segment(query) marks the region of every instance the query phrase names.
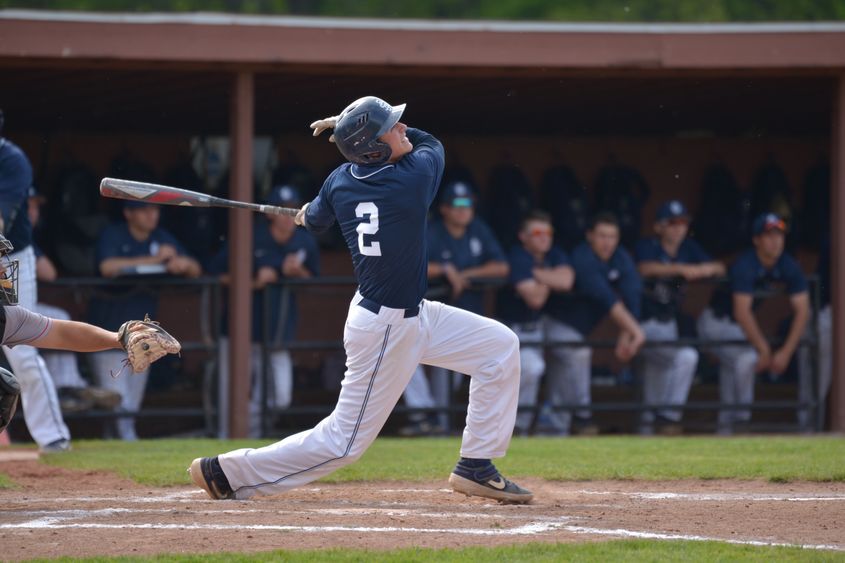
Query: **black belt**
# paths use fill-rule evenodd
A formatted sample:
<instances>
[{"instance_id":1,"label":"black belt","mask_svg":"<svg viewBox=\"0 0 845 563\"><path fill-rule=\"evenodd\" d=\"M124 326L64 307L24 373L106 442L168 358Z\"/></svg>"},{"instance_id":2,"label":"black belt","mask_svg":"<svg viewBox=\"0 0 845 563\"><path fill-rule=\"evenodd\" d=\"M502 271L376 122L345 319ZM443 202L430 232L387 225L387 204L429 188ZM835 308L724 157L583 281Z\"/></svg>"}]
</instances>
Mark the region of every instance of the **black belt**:
<instances>
[{"instance_id":1,"label":"black belt","mask_svg":"<svg viewBox=\"0 0 845 563\"><path fill-rule=\"evenodd\" d=\"M378 315L380 311L381 306L374 301L364 297L359 301L358 305L375 314ZM411 318L416 317L419 313L420 306L415 306L415 307L404 309L404 318Z\"/></svg>"}]
</instances>

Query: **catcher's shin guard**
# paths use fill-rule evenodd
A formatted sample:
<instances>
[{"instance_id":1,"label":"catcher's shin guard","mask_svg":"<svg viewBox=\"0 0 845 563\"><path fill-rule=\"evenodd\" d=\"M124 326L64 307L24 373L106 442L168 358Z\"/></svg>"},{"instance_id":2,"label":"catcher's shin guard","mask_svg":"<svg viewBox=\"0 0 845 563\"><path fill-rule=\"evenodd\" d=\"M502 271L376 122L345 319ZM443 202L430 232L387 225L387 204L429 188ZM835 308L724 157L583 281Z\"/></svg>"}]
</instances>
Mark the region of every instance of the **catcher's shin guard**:
<instances>
[{"instance_id":1,"label":"catcher's shin guard","mask_svg":"<svg viewBox=\"0 0 845 563\"><path fill-rule=\"evenodd\" d=\"M195 459L187 470L190 475L193 482L208 493L211 498L217 500L230 499L234 498L234 493L231 488L228 481L219 464L217 457L210 458L204 457Z\"/></svg>"},{"instance_id":2,"label":"catcher's shin guard","mask_svg":"<svg viewBox=\"0 0 845 563\"><path fill-rule=\"evenodd\" d=\"M4 368L0 368L0 433L4 430L11 421L15 413L21 391L20 384L12 373Z\"/></svg>"}]
</instances>

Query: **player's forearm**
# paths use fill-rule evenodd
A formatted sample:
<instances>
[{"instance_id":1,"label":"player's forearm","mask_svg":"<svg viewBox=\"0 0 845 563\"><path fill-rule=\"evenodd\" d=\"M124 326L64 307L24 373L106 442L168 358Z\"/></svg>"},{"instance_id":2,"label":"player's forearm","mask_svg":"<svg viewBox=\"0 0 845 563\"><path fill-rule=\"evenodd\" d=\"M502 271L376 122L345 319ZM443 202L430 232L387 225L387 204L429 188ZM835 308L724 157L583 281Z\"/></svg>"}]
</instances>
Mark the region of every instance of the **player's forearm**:
<instances>
[{"instance_id":1,"label":"player's forearm","mask_svg":"<svg viewBox=\"0 0 845 563\"><path fill-rule=\"evenodd\" d=\"M808 300L804 300L800 305L796 306L793 303L794 314L787 337L783 344L782 349L790 356L794 353L805 331L806 325L810 317L809 310Z\"/></svg>"},{"instance_id":2,"label":"player's forearm","mask_svg":"<svg viewBox=\"0 0 845 563\"><path fill-rule=\"evenodd\" d=\"M669 277L682 276L684 271L685 265L680 263L666 264L654 261L645 261L639 263L637 266L640 275L644 277L654 277L652 278Z\"/></svg>"},{"instance_id":3,"label":"player's forearm","mask_svg":"<svg viewBox=\"0 0 845 563\"><path fill-rule=\"evenodd\" d=\"M516 288L518 294L529 308L533 310L539 310L544 307L550 294L550 288L533 280L521 283Z\"/></svg>"},{"instance_id":4,"label":"player's forearm","mask_svg":"<svg viewBox=\"0 0 845 563\"><path fill-rule=\"evenodd\" d=\"M416 150L424 145L425 146L433 150L443 153L443 146L437 138L426 132L416 128L408 127L405 134Z\"/></svg>"},{"instance_id":5,"label":"player's forearm","mask_svg":"<svg viewBox=\"0 0 845 563\"><path fill-rule=\"evenodd\" d=\"M552 291L563 292L571 290L575 278L573 269L569 267L559 267L555 268L535 268L532 273L539 282L549 286Z\"/></svg>"},{"instance_id":6,"label":"player's forearm","mask_svg":"<svg viewBox=\"0 0 845 563\"><path fill-rule=\"evenodd\" d=\"M158 264L162 262L161 258L157 256L142 256L144 257L121 258L109 258L104 260L100 263L99 268L101 275L105 277L115 277L119 275L123 269L141 265Z\"/></svg>"},{"instance_id":7,"label":"player's forearm","mask_svg":"<svg viewBox=\"0 0 845 563\"><path fill-rule=\"evenodd\" d=\"M621 331L627 332L633 335L642 335L642 330L638 322L621 301L617 301L611 308L609 313L612 320Z\"/></svg>"},{"instance_id":8,"label":"player's forearm","mask_svg":"<svg viewBox=\"0 0 845 563\"><path fill-rule=\"evenodd\" d=\"M510 268L507 262L499 261L490 261L481 265L460 271L463 276L470 279L479 278L502 278L508 276Z\"/></svg>"},{"instance_id":9,"label":"player's forearm","mask_svg":"<svg viewBox=\"0 0 845 563\"><path fill-rule=\"evenodd\" d=\"M54 281L57 277L57 270L51 261L43 255L36 260L36 279L40 281Z\"/></svg>"},{"instance_id":10,"label":"player's forearm","mask_svg":"<svg viewBox=\"0 0 845 563\"><path fill-rule=\"evenodd\" d=\"M722 277L726 275L726 269L725 265L721 262L717 261L712 261L710 262L705 262L703 265L707 267L708 271L708 275L711 277Z\"/></svg>"},{"instance_id":11,"label":"player's forearm","mask_svg":"<svg viewBox=\"0 0 845 563\"><path fill-rule=\"evenodd\" d=\"M40 338L31 343L34 347L64 350L79 352L94 352L121 348L116 331L112 332L90 324L81 322L52 319L50 330Z\"/></svg>"},{"instance_id":12,"label":"player's forearm","mask_svg":"<svg viewBox=\"0 0 845 563\"><path fill-rule=\"evenodd\" d=\"M760 329L752 310L749 308L734 309L734 317L753 347L758 350L763 350L768 348L768 343Z\"/></svg>"}]
</instances>

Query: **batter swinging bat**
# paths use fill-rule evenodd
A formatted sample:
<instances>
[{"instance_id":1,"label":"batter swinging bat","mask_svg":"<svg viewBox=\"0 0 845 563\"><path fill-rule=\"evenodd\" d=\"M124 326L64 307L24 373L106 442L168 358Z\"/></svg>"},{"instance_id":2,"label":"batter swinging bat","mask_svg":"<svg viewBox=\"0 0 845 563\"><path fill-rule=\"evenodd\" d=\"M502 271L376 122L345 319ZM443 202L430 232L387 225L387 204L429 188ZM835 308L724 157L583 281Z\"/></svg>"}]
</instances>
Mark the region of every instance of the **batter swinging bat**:
<instances>
[{"instance_id":1,"label":"batter swinging bat","mask_svg":"<svg viewBox=\"0 0 845 563\"><path fill-rule=\"evenodd\" d=\"M136 181L111 178L103 178L100 185L100 195L107 197L128 200L140 201L152 204L174 205L198 207L210 207L241 208L271 214L294 216L298 213L298 209L269 205L249 203L225 199L189 190L167 186Z\"/></svg>"}]
</instances>

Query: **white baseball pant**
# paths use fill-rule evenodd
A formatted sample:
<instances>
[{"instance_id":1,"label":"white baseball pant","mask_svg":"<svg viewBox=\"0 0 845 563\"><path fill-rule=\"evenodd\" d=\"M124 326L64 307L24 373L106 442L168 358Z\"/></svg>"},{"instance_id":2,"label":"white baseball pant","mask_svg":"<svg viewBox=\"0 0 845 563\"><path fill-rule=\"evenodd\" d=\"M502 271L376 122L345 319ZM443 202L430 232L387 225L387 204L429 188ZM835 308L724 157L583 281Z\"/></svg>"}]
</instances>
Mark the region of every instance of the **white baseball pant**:
<instances>
[{"instance_id":1,"label":"white baseball pant","mask_svg":"<svg viewBox=\"0 0 845 563\"><path fill-rule=\"evenodd\" d=\"M553 406L564 404L589 405L591 401L590 383L592 351L591 347L550 347L551 359L547 379L547 397ZM543 346L520 346L520 361L522 368L520 383L519 402L520 407L536 407L541 378L546 371L546 364ZM516 325L513 329L521 343L542 343L544 330L551 341L578 342L583 341L583 336L570 326L550 318L545 317L532 326ZM571 426L571 412L556 412L551 415L552 424L562 433L568 433ZM516 426L521 430L528 430L533 415L531 411L524 411L519 413ZM591 414L587 408L576 411L577 416L586 418Z\"/></svg>"},{"instance_id":2,"label":"white baseball pant","mask_svg":"<svg viewBox=\"0 0 845 563\"><path fill-rule=\"evenodd\" d=\"M36 348L26 345L19 345L12 347L2 346L10 367L22 386L21 399L25 422L34 441L41 447L61 439L70 440L70 433L63 419L53 380L43 359ZM9 255L10 261L19 260L18 281L19 304L29 310L35 310L37 299L37 284L35 274L35 257L32 245Z\"/></svg>"},{"instance_id":3,"label":"white baseball pant","mask_svg":"<svg viewBox=\"0 0 845 563\"><path fill-rule=\"evenodd\" d=\"M100 387L114 391L121 395L121 402L118 412L135 412L139 410L142 403L149 374L149 368L139 373L134 373L130 366L125 367L117 378L112 376L112 372L116 373L123 367L123 363L127 358L126 352L119 350L108 350L90 354L92 369ZM127 441L134 441L138 439L136 431L134 417L117 418L116 425L118 437Z\"/></svg>"},{"instance_id":4,"label":"white baseball pant","mask_svg":"<svg viewBox=\"0 0 845 563\"><path fill-rule=\"evenodd\" d=\"M690 388L698 362L699 355L697 349L687 346L645 346L641 352L643 363L643 405L682 405L686 403ZM675 320L665 321L650 319L641 324L646 337L647 342L674 341L678 340L678 327ZM662 408L656 411L647 410L643 412L642 422L647 425L653 423L655 414L676 422L681 421L683 410Z\"/></svg>"},{"instance_id":5,"label":"white baseball pant","mask_svg":"<svg viewBox=\"0 0 845 563\"><path fill-rule=\"evenodd\" d=\"M812 348L806 346L799 348L798 356L799 360L799 378L798 399L802 402L817 398L821 403L819 407L824 410L825 402L831 386L832 362L832 307L828 305L819 311L816 321L816 327L818 338L819 370L817 378L817 393L813 393L813 379L812 374L815 367L812 360ZM809 417L810 413L806 408L798 411L798 421L801 426L805 426L813 424ZM809 337L810 327L809 322L806 331Z\"/></svg>"},{"instance_id":6,"label":"white baseball pant","mask_svg":"<svg viewBox=\"0 0 845 563\"><path fill-rule=\"evenodd\" d=\"M734 345L714 346L709 349L719 358L719 376L720 400L725 405L742 404L751 404L754 398L755 368L758 356L754 348L750 345ZM711 308L706 308L697 321L698 336L711 340L746 340L747 338L740 326L728 317L717 319ZM749 408L738 410L720 410L718 417L719 431L730 431L734 422L748 422L752 416Z\"/></svg>"},{"instance_id":7,"label":"white baseball pant","mask_svg":"<svg viewBox=\"0 0 845 563\"><path fill-rule=\"evenodd\" d=\"M461 375L439 367L430 367L427 376L424 367L419 364L403 394L405 405L411 408L425 408L444 407L448 406L451 393L459 388L461 380ZM439 425L445 429L449 427L448 420L448 413L442 412L437 415ZM425 416L411 417L412 420L424 420Z\"/></svg>"},{"instance_id":8,"label":"white baseball pant","mask_svg":"<svg viewBox=\"0 0 845 563\"><path fill-rule=\"evenodd\" d=\"M219 456L219 461L237 499L276 494L315 480L357 460L375 439L401 396L418 364L432 365L471 375L468 411L460 455L469 458L496 458L505 455L513 431L519 385L519 359L517 338L508 328L496 321L442 303L423 300L417 316L404 318L405 310L381 307L377 315L357 305L361 298L357 292L351 303L344 331L344 343L347 355L347 368L336 407L332 413L313 428L259 449L240 449Z\"/></svg>"},{"instance_id":9,"label":"white baseball pant","mask_svg":"<svg viewBox=\"0 0 845 563\"><path fill-rule=\"evenodd\" d=\"M292 398L293 378L293 372L290 354L286 349L270 352L269 356L272 379L268 382L268 406L276 408L285 408L289 406ZM261 436L261 417L263 390L262 381L264 377L262 347L260 343L253 343L251 347L251 366L252 370L250 400L249 405L249 437L256 438ZM228 438L228 433L226 426L228 420L229 400L228 390L229 374L229 339L222 336L219 340L219 397L221 406L219 411L220 429L220 438Z\"/></svg>"}]
</instances>

